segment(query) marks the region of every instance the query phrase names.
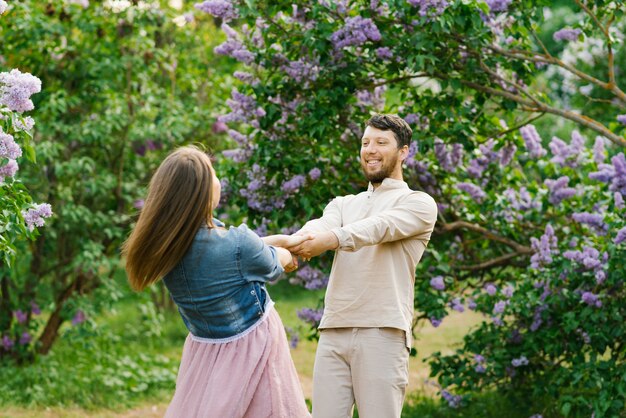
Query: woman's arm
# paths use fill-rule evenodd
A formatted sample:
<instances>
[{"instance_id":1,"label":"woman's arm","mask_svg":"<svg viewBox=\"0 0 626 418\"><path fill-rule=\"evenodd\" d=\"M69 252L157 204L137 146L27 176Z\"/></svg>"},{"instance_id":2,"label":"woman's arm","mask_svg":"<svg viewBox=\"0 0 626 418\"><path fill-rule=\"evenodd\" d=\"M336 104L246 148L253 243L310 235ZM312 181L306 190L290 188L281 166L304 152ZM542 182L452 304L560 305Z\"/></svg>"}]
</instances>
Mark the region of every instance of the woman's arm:
<instances>
[{"instance_id":1,"label":"woman's arm","mask_svg":"<svg viewBox=\"0 0 626 418\"><path fill-rule=\"evenodd\" d=\"M299 245L303 242L314 237L310 234L305 233L301 235L288 235L280 234L263 237L261 239L265 244L277 247L290 248Z\"/></svg>"}]
</instances>

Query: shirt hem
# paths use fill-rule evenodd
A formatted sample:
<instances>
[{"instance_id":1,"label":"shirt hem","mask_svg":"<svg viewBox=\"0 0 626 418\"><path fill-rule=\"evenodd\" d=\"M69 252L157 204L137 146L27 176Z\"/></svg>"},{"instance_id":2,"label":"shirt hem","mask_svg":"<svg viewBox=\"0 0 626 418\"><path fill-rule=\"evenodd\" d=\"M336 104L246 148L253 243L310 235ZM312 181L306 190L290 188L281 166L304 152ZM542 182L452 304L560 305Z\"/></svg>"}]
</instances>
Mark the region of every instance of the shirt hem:
<instances>
[{"instance_id":1,"label":"shirt hem","mask_svg":"<svg viewBox=\"0 0 626 418\"><path fill-rule=\"evenodd\" d=\"M263 315L260 320L255 323L247 329L240 333L230 337L222 338L208 338L200 337L196 336L191 333L189 334L192 340L196 342L202 343L213 344L222 344L232 342L243 338L249 334L257 328L261 324L266 320L269 315L270 311L273 309L274 303L270 298L265 307L265 311Z\"/></svg>"}]
</instances>

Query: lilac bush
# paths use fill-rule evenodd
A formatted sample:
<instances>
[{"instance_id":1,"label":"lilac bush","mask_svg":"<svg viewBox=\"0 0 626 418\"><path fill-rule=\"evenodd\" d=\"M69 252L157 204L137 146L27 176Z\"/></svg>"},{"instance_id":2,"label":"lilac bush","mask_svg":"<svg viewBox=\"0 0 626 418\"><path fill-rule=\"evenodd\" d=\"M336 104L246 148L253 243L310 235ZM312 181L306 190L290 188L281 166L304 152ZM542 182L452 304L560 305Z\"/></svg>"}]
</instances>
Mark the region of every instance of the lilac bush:
<instances>
[{"instance_id":1,"label":"lilac bush","mask_svg":"<svg viewBox=\"0 0 626 418\"><path fill-rule=\"evenodd\" d=\"M390 3L362 1L278 3L261 11L242 1L231 1L239 17L223 28L228 41L217 51L242 64L249 76L241 76L220 120L242 135L231 135L233 147L220 162L220 169L230 180L230 201L247 221L269 230L297 225L321 214L321 209L334 196L358 192L367 186L359 171L358 150L363 121L376 111L394 112L406 118L414 130L404 177L410 187L430 193L438 203L440 218L415 278L416 323L427 321L437 328L451 311L482 313L485 321L468 333L460 350L448 355L437 353L430 359L431 373L439 382L443 398L458 408L477 391L499 388L522 392L549 401L554 415L565 408L572 414L608 416L624 406L624 326L624 198L626 194L625 134L622 114L626 96L621 87L626 80L618 64L626 59L621 48L625 24L611 1L575 8L576 28L563 28L565 23L546 21L554 10L550 1L407 1ZM329 259L319 258L291 280L300 285L317 288ZM315 326L320 310L302 310L300 316Z\"/></svg>"}]
</instances>

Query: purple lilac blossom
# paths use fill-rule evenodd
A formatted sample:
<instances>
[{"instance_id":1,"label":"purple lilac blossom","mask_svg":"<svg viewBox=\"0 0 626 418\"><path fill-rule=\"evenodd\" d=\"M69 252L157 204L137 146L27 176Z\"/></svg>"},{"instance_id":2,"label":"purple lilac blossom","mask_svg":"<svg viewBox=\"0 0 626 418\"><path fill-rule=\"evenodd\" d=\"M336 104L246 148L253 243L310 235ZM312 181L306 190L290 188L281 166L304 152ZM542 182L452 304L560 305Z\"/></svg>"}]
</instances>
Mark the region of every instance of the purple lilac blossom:
<instances>
[{"instance_id":1,"label":"purple lilac blossom","mask_svg":"<svg viewBox=\"0 0 626 418\"><path fill-rule=\"evenodd\" d=\"M618 245L626 241L626 227L622 227L617 233L616 236L613 241L615 245Z\"/></svg>"},{"instance_id":2,"label":"purple lilac blossom","mask_svg":"<svg viewBox=\"0 0 626 418\"><path fill-rule=\"evenodd\" d=\"M84 322L86 319L85 313L81 310L78 310L75 315L72 319L71 322L73 326L76 326Z\"/></svg>"},{"instance_id":3,"label":"purple lilac blossom","mask_svg":"<svg viewBox=\"0 0 626 418\"><path fill-rule=\"evenodd\" d=\"M319 324L323 315L323 309L319 309L303 308L297 312L298 318L314 326L320 325Z\"/></svg>"},{"instance_id":4,"label":"purple lilac blossom","mask_svg":"<svg viewBox=\"0 0 626 418\"><path fill-rule=\"evenodd\" d=\"M252 84L255 79L254 75L251 74L247 72L241 71L235 71L233 74L234 77L247 84Z\"/></svg>"},{"instance_id":5,"label":"purple lilac blossom","mask_svg":"<svg viewBox=\"0 0 626 418\"><path fill-rule=\"evenodd\" d=\"M33 109L34 105L30 98L30 96L41 91L41 80L38 78L28 73L21 73L18 69L14 69L9 72L0 73L0 104L6 106L11 110L17 112L25 112Z\"/></svg>"},{"instance_id":6,"label":"purple lilac blossom","mask_svg":"<svg viewBox=\"0 0 626 418\"><path fill-rule=\"evenodd\" d=\"M415 7L419 8L419 14L422 16L438 16L442 14L448 6L449 2L445 0L407 0L409 4Z\"/></svg>"},{"instance_id":7,"label":"purple lilac blossom","mask_svg":"<svg viewBox=\"0 0 626 418\"><path fill-rule=\"evenodd\" d=\"M359 46L370 40L376 42L381 40L381 34L372 19L356 16L346 19L345 26L332 34L330 39L335 49L338 50L348 46Z\"/></svg>"},{"instance_id":8,"label":"purple lilac blossom","mask_svg":"<svg viewBox=\"0 0 626 418\"><path fill-rule=\"evenodd\" d=\"M210 14L215 17L220 18L224 21L228 21L239 18L238 12L234 5L230 1L226 0L207 0L203 2L195 4L195 8L203 12Z\"/></svg>"},{"instance_id":9,"label":"purple lilac blossom","mask_svg":"<svg viewBox=\"0 0 626 418\"><path fill-rule=\"evenodd\" d=\"M31 335L27 332L23 332L21 336L20 335L19 344L22 345L26 345L30 343L32 339Z\"/></svg>"},{"instance_id":10,"label":"purple lilac blossom","mask_svg":"<svg viewBox=\"0 0 626 418\"><path fill-rule=\"evenodd\" d=\"M496 286L490 283L489 283L485 285L484 289L489 296L493 296L497 293L497 289Z\"/></svg>"},{"instance_id":11,"label":"purple lilac blossom","mask_svg":"<svg viewBox=\"0 0 626 418\"><path fill-rule=\"evenodd\" d=\"M553 39L556 41L574 41L578 40L579 36L583 31L580 29L563 28L553 34Z\"/></svg>"},{"instance_id":12,"label":"purple lilac blossom","mask_svg":"<svg viewBox=\"0 0 626 418\"><path fill-rule=\"evenodd\" d=\"M536 209L541 209L542 204L540 200L534 200L527 189L525 187L521 187L518 193L514 189L508 188L503 194L509 202L508 211L505 211L507 216L512 220L511 213L514 213L519 220L523 218L522 212L527 212Z\"/></svg>"},{"instance_id":13,"label":"purple lilac blossom","mask_svg":"<svg viewBox=\"0 0 626 418\"><path fill-rule=\"evenodd\" d=\"M283 182L281 186L281 190L285 192L290 194L298 190L305 184L306 180L306 176L298 174L300 175L296 175L289 180Z\"/></svg>"},{"instance_id":14,"label":"purple lilac blossom","mask_svg":"<svg viewBox=\"0 0 626 418\"><path fill-rule=\"evenodd\" d=\"M621 210L625 208L624 198L623 197L621 193L617 192L616 191L613 195L615 208Z\"/></svg>"},{"instance_id":15,"label":"purple lilac blossom","mask_svg":"<svg viewBox=\"0 0 626 418\"><path fill-rule=\"evenodd\" d=\"M227 41L214 48L215 54L231 56L237 60L249 65L254 61L254 56L237 38L237 33L229 26L224 22L221 27L223 31L227 34Z\"/></svg>"},{"instance_id":16,"label":"purple lilac blossom","mask_svg":"<svg viewBox=\"0 0 626 418\"><path fill-rule=\"evenodd\" d=\"M504 166L507 166L513 159L517 150L517 146L514 144L509 144L504 147L500 149L500 164Z\"/></svg>"},{"instance_id":17,"label":"purple lilac blossom","mask_svg":"<svg viewBox=\"0 0 626 418\"><path fill-rule=\"evenodd\" d=\"M454 310L458 312L464 312L465 310L460 298L455 298L451 301L450 306L453 310Z\"/></svg>"},{"instance_id":18,"label":"purple lilac blossom","mask_svg":"<svg viewBox=\"0 0 626 418\"><path fill-rule=\"evenodd\" d=\"M297 348L297 346L299 342L299 337L297 334L293 333L291 333L289 343L290 347L293 349Z\"/></svg>"},{"instance_id":19,"label":"purple lilac blossom","mask_svg":"<svg viewBox=\"0 0 626 418\"><path fill-rule=\"evenodd\" d=\"M624 153L620 153L610 159L613 165L615 175L612 179L609 189L614 192L618 192L622 194L622 195L626 195L626 160Z\"/></svg>"},{"instance_id":20,"label":"purple lilac blossom","mask_svg":"<svg viewBox=\"0 0 626 418\"><path fill-rule=\"evenodd\" d=\"M433 277L430 281L430 285L433 289L438 290L444 290L445 288L444 278L441 276L435 276L437 277Z\"/></svg>"},{"instance_id":21,"label":"purple lilac blossom","mask_svg":"<svg viewBox=\"0 0 626 418\"><path fill-rule=\"evenodd\" d=\"M604 215L591 213L587 212L583 212L579 213L573 213L572 217L576 222L584 224L589 226L600 235L605 235L609 228L608 224L604 223Z\"/></svg>"},{"instance_id":22,"label":"purple lilac blossom","mask_svg":"<svg viewBox=\"0 0 626 418\"><path fill-rule=\"evenodd\" d=\"M598 308L602 307L602 303L599 299L598 295L596 295L591 292L587 291L582 293L581 300L589 306L598 307Z\"/></svg>"},{"instance_id":23,"label":"purple lilac blossom","mask_svg":"<svg viewBox=\"0 0 626 418\"><path fill-rule=\"evenodd\" d=\"M486 193L477 185L471 183L461 182L462 183L457 183L456 187L460 190L467 193L478 203L482 203L486 197Z\"/></svg>"},{"instance_id":24,"label":"purple lilac blossom","mask_svg":"<svg viewBox=\"0 0 626 418\"><path fill-rule=\"evenodd\" d=\"M360 90L356 92L357 101L357 105L362 111L366 111L370 107L376 110L380 111L384 108L385 104L385 98L386 86L379 86L375 88L373 92L368 90Z\"/></svg>"},{"instance_id":25,"label":"purple lilac blossom","mask_svg":"<svg viewBox=\"0 0 626 418\"><path fill-rule=\"evenodd\" d=\"M417 141L411 141L409 145L409 148L408 152L406 160L405 158L405 163L407 167L411 168L415 168L418 164L418 161L414 158L417 154L419 146L418 145Z\"/></svg>"},{"instance_id":26,"label":"purple lilac blossom","mask_svg":"<svg viewBox=\"0 0 626 418\"><path fill-rule=\"evenodd\" d=\"M478 373L485 373L486 371L485 363L486 363L485 359L482 355L478 354L474 354L474 360L476 363L475 367L475 371Z\"/></svg>"},{"instance_id":27,"label":"purple lilac blossom","mask_svg":"<svg viewBox=\"0 0 626 418\"><path fill-rule=\"evenodd\" d=\"M326 287L328 283L328 276L322 271L318 269L314 268L307 264L299 269L296 273L296 276L299 281L304 284L304 288L311 290L318 289L322 289Z\"/></svg>"},{"instance_id":28,"label":"purple lilac blossom","mask_svg":"<svg viewBox=\"0 0 626 418\"><path fill-rule=\"evenodd\" d=\"M9 160L4 166L0 166L0 183L4 182L5 177L11 177L15 176L15 173L19 170L19 166L16 160Z\"/></svg>"},{"instance_id":29,"label":"purple lilac blossom","mask_svg":"<svg viewBox=\"0 0 626 418\"><path fill-rule=\"evenodd\" d=\"M41 310L37 303L33 301L30 302L31 310L31 311L33 315L37 315L41 314Z\"/></svg>"},{"instance_id":30,"label":"purple lilac blossom","mask_svg":"<svg viewBox=\"0 0 626 418\"><path fill-rule=\"evenodd\" d=\"M533 321L530 326L529 328L531 332L534 332L538 330L543 323L542 314L542 313L548 309L548 307L546 304L542 304L536 308L533 317ZM548 289L544 289L544 294L550 290Z\"/></svg>"},{"instance_id":31,"label":"purple lilac blossom","mask_svg":"<svg viewBox=\"0 0 626 418\"><path fill-rule=\"evenodd\" d=\"M553 137L549 145L553 155L550 161L563 167L564 166L576 167L584 146L584 139L578 131L572 131L571 144L569 145L557 137Z\"/></svg>"},{"instance_id":32,"label":"purple lilac blossom","mask_svg":"<svg viewBox=\"0 0 626 418\"><path fill-rule=\"evenodd\" d=\"M507 303L506 301L499 301L494 305L493 312L495 314L499 314L503 313L506 307Z\"/></svg>"},{"instance_id":33,"label":"purple lilac blossom","mask_svg":"<svg viewBox=\"0 0 626 418\"><path fill-rule=\"evenodd\" d=\"M455 172L463 158L463 152L464 150L462 144L456 143L452 144L452 151L447 150L449 148L440 138L436 138L434 142L434 153L441 167L448 172Z\"/></svg>"},{"instance_id":34,"label":"purple lilac blossom","mask_svg":"<svg viewBox=\"0 0 626 418\"><path fill-rule=\"evenodd\" d=\"M470 298L468 301L468 308L471 310L475 310L477 307L477 303L474 301L475 300Z\"/></svg>"},{"instance_id":35,"label":"purple lilac blossom","mask_svg":"<svg viewBox=\"0 0 626 418\"><path fill-rule=\"evenodd\" d=\"M605 160L605 141L604 137L598 136L595 141L593 148L593 158L595 163L596 161L596 164L600 164L604 162Z\"/></svg>"},{"instance_id":36,"label":"purple lilac blossom","mask_svg":"<svg viewBox=\"0 0 626 418\"><path fill-rule=\"evenodd\" d=\"M296 61L291 61L286 64L282 66L282 70L294 80L299 83L306 82L304 83L312 82L316 80L318 76L320 71L320 65L316 62L309 62L303 59L300 59Z\"/></svg>"},{"instance_id":37,"label":"purple lilac blossom","mask_svg":"<svg viewBox=\"0 0 626 418\"><path fill-rule=\"evenodd\" d=\"M475 178L480 178L483 172L487 169L488 165L500 158L499 154L493 150L495 143L495 139L490 139L486 143L479 145L480 156L470 161L470 165L467 170L470 175Z\"/></svg>"},{"instance_id":38,"label":"purple lilac blossom","mask_svg":"<svg viewBox=\"0 0 626 418\"><path fill-rule=\"evenodd\" d=\"M252 119L256 119L256 111L258 107L256 100L252 97L241 93L234 88L231 93L231 98L226 101L227 105L231 108L231 112L229 114L223 115L218 118L219 122L227 123L234 122L247 122Z\"/></svg>"},{"instance_id":39,"label":"purple lilac blossom","mask_svg":"<svg viewBox=\"0 0 626 418\"><path fill-rule=\"evenodd\" d=\"M544 181L545 185L549 188L550 192L549 202L555 205L559 204L564 200L575 196L577 192L575 188L567 187L570 180L568 176L563 176L555 180L549 179Z\"/></svg>"},{"instance_id":40,"label":"purple lilac blossom","mask_svg":"<svg viewBox=\"0 0 626 418\"><path fill-rule=\"evenodd\" d=\"M601 267L602 261L600 258L600 254L598 250L592 247L588 246L584 246L582 251L569 250L564 252L563 255L565 258L576 262L583 265L586 269L591 270L597 269Z\"/></svg>"},{"instance_id":41,"label":"purple lilac blossom","mask_svg":"<svg viewBox=\"0 0 626 418\"><path fill-rule=\"evenodd\" d=\"M514 292L514 288L512 285L508 285L502 289L501 293L507 298L511 298Z\"/></svg>"},{"instance_id":42,"label":"purple lilac blossom","mask_svg":"<svg viewBox=\"0 0 626 418\"><path fill-rule=\"evenodd\" d=\"M386 47L381 47L376 49L376 55L379 59L384 60L390 60L394 57L393 53L390 48Z\"/></svg>"},{"instance_id":43,"label":"purple lilac blossom","mask_svg":"<svg viewBox=\"0 0 626 418\"><path fill-rule=\"evenodd\" d=\"M216 121L212 126L211 131L215 134L223 133L227 131L228 130L228 126L222 121Z\"/></svg>"},{"instance_id":44,"label":"purple lilac blossom","mask_svg":"<svg viewBox=\"0 0 626 418\"><path fill-rule=\"evenodd\" d=\"M133 206L134 208L139 210L142 209L145 203L144 199L139 199L134 201Z\"/></svg>"},{"instance_id":45,"label":"purple lilac blossom","mask_svg":"<svg viewBox=\"0 0 626 418\"><path fill-rule=\"evenodd\" d=\"M2 338L2 344L5 350L9 350L14 346L14 342L13 341L9 336L5 335Z\"/></svg>"},{"instance_id":46,"label":"purple lilac blossom","mask_svg":"<svg viewBox=\"0 0 626 418\"><path fill-rule=\"evenodd\" d=\"M528 360L525 356L521 356L518 358L516 358L511 361L511 365L514 367L518 367L522 366L527 365L529 364Z\"/></svg>"},{"instance_id":47,"label":"purple lilac blossom","mask_svg":"<svg viewBox=\"0 0 626 418\"><path fill-rule=\"evenodd\" d=\"M490 9L490 12L506 12L512 0L486 0L486 2Z\"/></svg>"},{"instance_id":48,"label":"purple lilac blossom","mask_svg":"<svg viewBox=\"0 0 626 418\"><path fill-rule=\"evenodd\" d=\"M544 266L548 265L553 261L552 256L554 254L558 254L558 241L554 232L554 230L550 224L546 225L544 234L538 239L534 237L531 238L531 247L534 252L530 259L531 263L530 267L533 269L540 269Z\"/></svg>"},{"instance_id":49,"label":"purple lilac blossom","mask_svg":"<svg viewBox=\"0 0 626 418\"><path fill-rule=\"evenodd\" d=\"M31 208L26 211L22 211L22 215L26 223L27 227L30 231L33 231L35 227L42 227L45 223L44 219L52 216L52 210L50 204L44 203L42 204L37 204Z\"/></svg>"},{"instance_id":50,"label":"purple lilac blossom","mask_svg":"<svg viewBox=\"0 0 626 418\"><path fill-rule=\"evenodd\" d=\"M16 310L18 311L14 311L14 315L16 319L19 324L23 324L27 319L27 314L25 313L21 310Z\"/></svg>"},{"instance_id":51,"label":"purple lilac blossom","mask_svg":"<svg viewBox=\"0 0 626 418\"><path fill-rule=\"evenodd\" d=\"M617 121L625 125L626 125L626 114L621 114L623 115L618 115L616 119L617 119Z\"/></svg>"},{"instance_id":52,"label":"purple lilac blossom","mask_svg":"<svg viewBox=\"0 0 626 418\"><path fill-rule=\"evenodd\" d=\"M6 158L14 160L22 156L22 150L18 144L14 140L13 136L5 133L0 130L0 158Z\"/></svg>"},{"instance_id":53,"label":"purple lilac blossom","mask_svg":"<svg viewBox=\"0 0 626 418\"><path fill-rule=\"evenodd\" d=\"M541 138L538 133L534 125L527 125L519 129L521 134L521 135L524 140L527 149L531 158L539 158L544 156L548 152L541 146Z\"/></svg>"},{"instance_id":54,"label":"purple lilac blossom","mask_svg":"<svg viewBox=\"0 0 626 418\"><path fill-rule=\"evenodd\" d=\"M462 400L462 397L459 395L454 395L446 390L442 390L441 394L444 399L448 402L449 407L453 408L457 408L459 407Z\"/></svg>"},{"instance_id":55,"label":"purple lilac blossom","mask_svg":"<svg viewBox=\"0 0 626 418\"><path fill-rule=\"evenodd\" d=\"M315 167L308 172L309 178L314 181L319 179L321 176L321 171L319 168Z\"/></svg>"},{"instance_id":56,"label":"purple lilac blossom","mask_svg":"<svg viewBox=\"0 0 626 418\"><path fill-rule=\"evenodd\" d=\"M439 327L442 322L442 319L434 318L436 317L432 317L428 319L430 321L432 326L435 328Z\"/></svg>"}]
</instances>

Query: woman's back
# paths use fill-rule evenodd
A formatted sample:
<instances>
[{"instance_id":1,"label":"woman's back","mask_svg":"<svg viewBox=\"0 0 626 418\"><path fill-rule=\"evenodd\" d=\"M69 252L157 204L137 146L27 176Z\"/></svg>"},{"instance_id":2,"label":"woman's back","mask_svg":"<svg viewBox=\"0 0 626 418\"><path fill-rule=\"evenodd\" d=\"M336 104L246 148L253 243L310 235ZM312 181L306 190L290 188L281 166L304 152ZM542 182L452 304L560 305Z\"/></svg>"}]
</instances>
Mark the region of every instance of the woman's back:
<instances>
[{"instance_id":1,"label":"woman's back","mask_svg":"<svg viewBox=\"0 0 626 418\"><path fill-rule=\"evenodd\" d=\"M217 228L200 227L188 251L178 264L164 277L164 282L177 306L186 326L193 336L217 340L230 338L246 331L262 317L270 300L265 288L265 282L277 279L284 271L279 262L274 248L264 244L261 239L244 225L224 230L222 222L214 220Z\"/></svg>"}]
</instances>

